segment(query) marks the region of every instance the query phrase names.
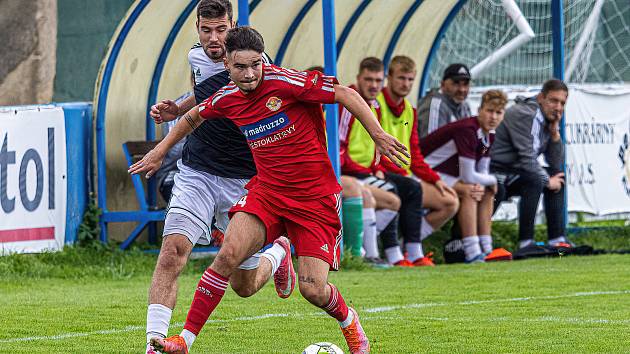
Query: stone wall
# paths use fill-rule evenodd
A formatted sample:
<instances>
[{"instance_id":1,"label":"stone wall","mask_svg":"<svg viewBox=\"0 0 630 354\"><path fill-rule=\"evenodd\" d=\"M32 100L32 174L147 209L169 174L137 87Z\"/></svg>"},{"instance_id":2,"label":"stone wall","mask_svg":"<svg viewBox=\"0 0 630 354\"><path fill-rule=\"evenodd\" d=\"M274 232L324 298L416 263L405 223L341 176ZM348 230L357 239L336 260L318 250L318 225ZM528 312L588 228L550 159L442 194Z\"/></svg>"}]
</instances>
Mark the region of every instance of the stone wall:
<instances>
[{"instance_id":1,"label":"stone wall","mask_svg":"<svg viewBox=\"0 0 630 354\"><path fill-rule=\"evenodd\" d=\"M3 47L0 51L0 105L42 104L50 102L53 95L53 84L55 76L57 36L57 0L0 0L0 41Z\"/></svg>"}]
</instances>

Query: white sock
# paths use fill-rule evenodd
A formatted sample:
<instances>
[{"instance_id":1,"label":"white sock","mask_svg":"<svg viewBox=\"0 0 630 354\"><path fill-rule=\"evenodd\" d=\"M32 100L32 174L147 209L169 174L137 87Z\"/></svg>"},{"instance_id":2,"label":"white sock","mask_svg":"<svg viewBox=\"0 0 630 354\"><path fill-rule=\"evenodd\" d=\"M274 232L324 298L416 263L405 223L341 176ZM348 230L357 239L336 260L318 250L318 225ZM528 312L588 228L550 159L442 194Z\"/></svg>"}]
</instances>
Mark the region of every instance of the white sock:
<instances>
[{"instance_id":1,"label":"white sock","mask_svg":"<svg viewBox=\"0 0 630 354\"><path fill-rule=\"evenodd\" d=\"M528 240L523 240L519 241L519 248L523 248L532 245L530 244L534 244L534 240L532 239L526 239Z\"/></svg>"},{"instance_id":2,"label":"white sock","mask_svg":"<svg viewBox=\"0 0 630 354\"><path fill-rule=\"evenodd\" d=\"M469 236L467 237L463 237L464 251L466 260L469 261L477 256L482 253L480 245L478 236Z\"/></svg>"},{"instance_id":3,"label":"white sock","mask_svg":"<svg viewBox=\"0 0 630 354\"><path fill-rule=\"evenodd\" d=\"M167 335L171 318L172 313L172 309L169 308L161 304L149 304L147 312L147 322L146 329L147 339L147 343L149 343L150 339L157 337L165 338Z\"/></svg>"},{"instance_id":4,"label":"white sock","mask_svg":"<svg viewBox=\"0 0 630 354\"><path fill-rule=\"evenodd\" d=\"M366 252L364 257L370 258L374 258L379 257L378 243L377 240L376 217L375 208L363 208L363 229L364 233L363 242L363 246Z\"/></svg>"},{"instance_id":5,"label":"white sock","mask_svg":"<svg viewBox=\"0 0 630 354\"><path fill-rule=\"evenodd\" d=\"M412 243L407 243L405 244L405 248L407 252L408 260L412 262L416 261L416 260L424 257L423 248L421 243L419 242L410 242Z\"/></svg>"},{"instance_id":6,"label":"white sock","mask_svg":"<svg viewBox=\"0 0 630 354\"><path fill-rule=\"evenodd\" d=\"M283 259L287 254L284 247L277 243L271 247L263 252L261 256L269 260L271 264L272 268L272 275L274 275L281 263Z\"/></svg>"},{"instance_id":7,"label":"white sock","mask_svg":"<svg viewBox=\"0 0 630 354\"><path fill-rule=\"evenodd\" d=\"M429 224L425 217L423 217L422 220L420 233L421 237L421 241L425 239L433 233L434 231L433 227Z\"/></svg>"},{"instance_id":8,"label":"white sock","mask_svg":"<svg viewBox=\"0 0 630 354\"><path fill-rule=\"evenodd\" d=\"M549 240L548 242L551 246L552 245L560 243L566 243L567 241L565 237L563 236L559 236L561 237L554 238Z\"/></svg>"},{"instance_id":9,"label":"white sock","mask_svg":"<svg viewBox=\"0 0 630 354\"><path fill-rule=\"evenodd\" d=\"M354 316L353 312L349 310L348 313L347 317L344 321L340 322L339 323L341 328L345 328L349 326L354 318Z\"/></svg>"},{"instance_id":10,"label":"white sock","mask_svg":"<svg viewBox=\"0 0 630 354\"><path fill-rule=\"evenodd\" d=\"M393 210L387 209L380 209L375 211L376 217L376 229L377 235L381 233L389 224L396 216L398 212Z\"/></svg>"},{"instance_id":11,"label":"white sock","mask_svg":"<svg viewBox=\"0 0 630 354\"><path fill-rule=\"evenodd\" d=\"M188 349L189 351L196 338L196 335L189 331L185 329L183 329L180 335L185 341Z\"/></svg>"},{"instance_id":12,"label":"white sock","mask_svg":"<svg viewBox=\"0 0 630 354\"><path fill-rule=\"evenodd\" d=\"M404 259L403 255L399 246L396 246L385 249L385 253L387 260L390 264L394 264Z\"/></svg>"},{"instance_id":13,"label":"white sock","mask_svg":"<svg viewBox=\"0 0 630 354\"><path fill-rule=\"evenodd\" d=\"M480 235L479 238L481 246L483 253L491 253L493 249L492 240L492 236L488 235Z\"/></svg>"}]
</instances>

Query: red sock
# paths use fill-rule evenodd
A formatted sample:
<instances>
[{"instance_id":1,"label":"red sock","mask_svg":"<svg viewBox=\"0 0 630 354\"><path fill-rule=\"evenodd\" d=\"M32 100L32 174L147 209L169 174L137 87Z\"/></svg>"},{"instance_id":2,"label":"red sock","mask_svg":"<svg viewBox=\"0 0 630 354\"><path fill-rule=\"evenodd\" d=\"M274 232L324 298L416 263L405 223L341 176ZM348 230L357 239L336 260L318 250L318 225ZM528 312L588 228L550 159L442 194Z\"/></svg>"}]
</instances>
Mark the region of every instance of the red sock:
<instances>
[{"instance_id":1,"label":"red sock","mask_svg":"<svg viewBox=\"0 0 630 354\"><path fill-rule=\"evenodd\" d=\"M327 304L322 307L327 313L338 321L343 322L348 316L348 308L342 296L339 292L335 286L329 283L328 285L331 289L331 293Z\"/></svg>"},{"instance_id":2,"label":"red sock","mask_svg":"<svg viewBox=\"0 0 630 354\"><path fill-rule=\"evenodd\" d=\"M185 322L184 329L198 335L210 315L214 310L221 300L224 294L228 284L228 279L220 275L209 268L206 269L200 280Z\"/></svg>"}]
</instances>

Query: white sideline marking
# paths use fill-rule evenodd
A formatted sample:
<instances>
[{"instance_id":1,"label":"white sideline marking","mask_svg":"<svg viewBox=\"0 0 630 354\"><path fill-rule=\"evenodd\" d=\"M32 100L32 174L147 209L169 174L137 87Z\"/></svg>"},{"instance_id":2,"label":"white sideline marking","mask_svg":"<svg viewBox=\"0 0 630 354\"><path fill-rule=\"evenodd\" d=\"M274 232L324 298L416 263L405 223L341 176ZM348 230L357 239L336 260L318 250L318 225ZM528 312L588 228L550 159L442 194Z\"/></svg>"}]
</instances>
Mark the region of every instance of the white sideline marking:
<instances>
[{"instance_id":1,"label":"white sideline marking","mask_svg":"<svg viewBox=\"0 0 630 354\"><path fill-rule=\"evenodd\" d=\"M364 309L360 312L371 313L378 313L387 312L405 309L412 309L443 306L464 305L462 306L493 303L514 302L544 300L605 295L621 295L630 294L630 290L622 290L620 291L605 291L583 292L561 295L510 298L506 299L482 300L474 300L449 303L445 302L439 303L414 303L406 305L378 307ZM146 326L128 326L121 328L79 333L68 333L49 336L36 336L6 339L0 340L0 343L7 343L41 341L50 341L97 335L104 335L122 333L144 330ZM566 319L548 316L535 319L523 319L520 321L543 322L597 323L620 323L625 324L630 322L625 320L589 319L570 318ZM278 317L290 317L294 316L301 317L303 314L272 313L255 316L244 316L231 319L212 319L207 321L207 323L219 323L253 321ZM449 321L450 318L434 317L428 318L437 321ZM180 322L171 324L171 328L176 327L181 327L185 324ZM321 312L317 312L310 315L321 315ZM509 319L511 320L518 321L518 319Z\"/></svg>"}]
</instances>

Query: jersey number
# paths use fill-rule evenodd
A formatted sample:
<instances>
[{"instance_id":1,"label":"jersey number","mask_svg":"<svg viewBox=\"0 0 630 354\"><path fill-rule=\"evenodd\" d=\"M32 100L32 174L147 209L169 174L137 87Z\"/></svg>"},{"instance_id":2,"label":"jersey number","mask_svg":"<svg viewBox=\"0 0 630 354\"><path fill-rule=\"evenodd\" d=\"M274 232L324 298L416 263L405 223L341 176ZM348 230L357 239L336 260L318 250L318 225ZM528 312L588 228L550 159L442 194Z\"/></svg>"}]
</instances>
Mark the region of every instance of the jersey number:
<instances>
[{"instance_id":1,"label":"jersey number","mask_svg":"<svg viewBox=\"0 0 630 354\"><path fill-rule=\"evenodd\" d=\"M246 200L247 196L243 196L236 204L240 206L240 207L244 207L246 203Z\"/></svg>"}]
</instances>

